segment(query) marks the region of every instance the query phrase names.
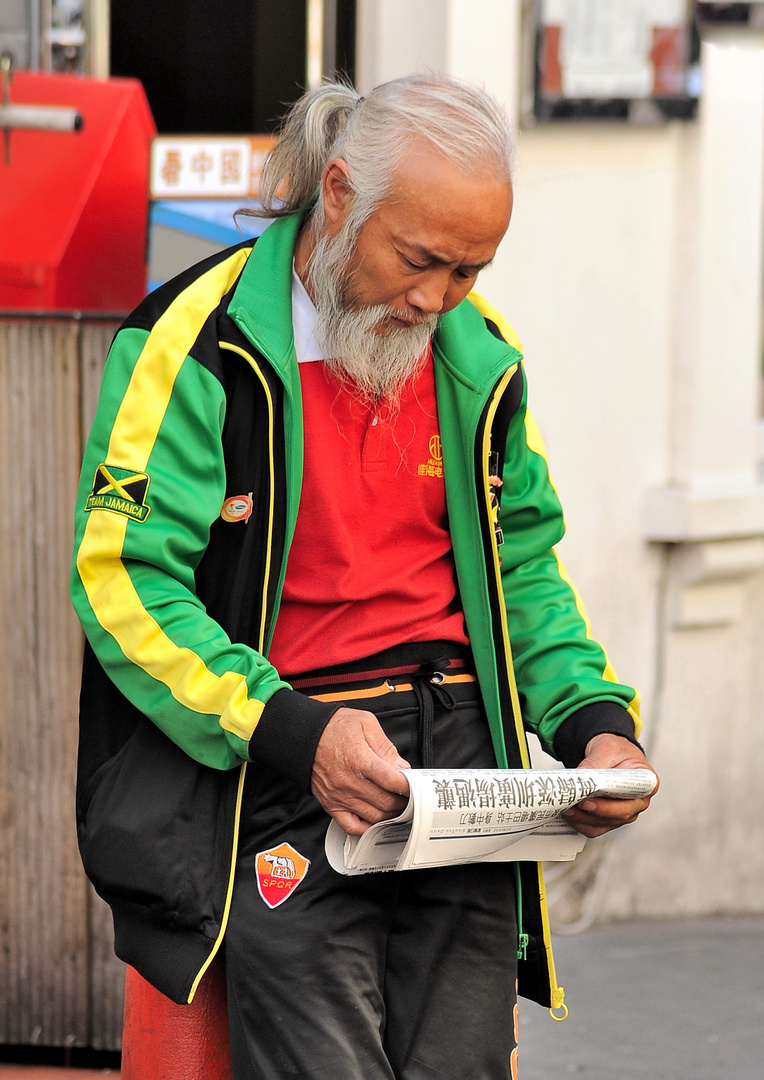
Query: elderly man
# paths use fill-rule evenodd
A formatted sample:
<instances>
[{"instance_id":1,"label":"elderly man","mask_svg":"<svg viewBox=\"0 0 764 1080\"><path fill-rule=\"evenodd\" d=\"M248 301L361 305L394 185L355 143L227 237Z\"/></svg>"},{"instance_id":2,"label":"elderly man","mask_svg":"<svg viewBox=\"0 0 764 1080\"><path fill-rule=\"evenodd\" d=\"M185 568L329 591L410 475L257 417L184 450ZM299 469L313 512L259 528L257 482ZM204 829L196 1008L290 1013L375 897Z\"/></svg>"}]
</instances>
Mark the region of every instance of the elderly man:
<instances>
[{"instance_id":1,"label":"elderly man","mask_svg":"<svg viewBox=\"0 0 764 1080\"><path fill-rule=\"evenodd\" d=\"M77 825L86 870L114 912L116 952L175 1001L189 1001L221 945L226 963L232 1049L236 1077L417 1078L505 1078L515 1073L515 990L559 1006L539 869L531 864L484 864L345 878L328 867L323 843L330 814L350 834L398 813L407 794L406 767L528 766L524 728L567 765L647 767L636 738L635 692L616 681L553 549L564 528L537 431L529 418L520 346L507 323L471 290L506 232L512 207L509 134L501 110L483 92L445 77L417 76L382 85L364 99L342 85L327 85L298 101L265 170L264 213L278 218L261 237L207 260L151 294L119 330L109 357L80 490L73 595L88 638L83 684ZM649 802L593 799L568 813L573 825L591 837L633 820Z\"/></svg>"}]
</instances>

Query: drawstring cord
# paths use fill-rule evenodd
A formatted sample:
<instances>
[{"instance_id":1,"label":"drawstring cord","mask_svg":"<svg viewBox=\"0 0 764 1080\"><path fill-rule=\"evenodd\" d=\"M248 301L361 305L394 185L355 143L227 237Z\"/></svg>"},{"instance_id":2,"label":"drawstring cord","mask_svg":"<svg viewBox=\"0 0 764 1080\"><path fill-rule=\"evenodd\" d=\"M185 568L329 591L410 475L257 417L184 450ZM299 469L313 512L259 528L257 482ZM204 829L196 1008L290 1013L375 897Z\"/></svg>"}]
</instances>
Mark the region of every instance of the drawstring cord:
<instances>
[{"instance_id":1,"label":"drawstring cord","mask_svg":"<svg viewBox=\"0 0 764 1080\"><path fill-rule=\"evenodd\" d=\"M436 700L445 711L451 711L455 705L455 699L449 689L443 685L444 675L440 669L448 666L451 661L447 658L441 658L422 666L422 670L411 678L411 681L418 705L419 717L419 736L422 767L427 769L432 768L434 763L433 740L434 703Z\"/></svg>"}]
</instances>

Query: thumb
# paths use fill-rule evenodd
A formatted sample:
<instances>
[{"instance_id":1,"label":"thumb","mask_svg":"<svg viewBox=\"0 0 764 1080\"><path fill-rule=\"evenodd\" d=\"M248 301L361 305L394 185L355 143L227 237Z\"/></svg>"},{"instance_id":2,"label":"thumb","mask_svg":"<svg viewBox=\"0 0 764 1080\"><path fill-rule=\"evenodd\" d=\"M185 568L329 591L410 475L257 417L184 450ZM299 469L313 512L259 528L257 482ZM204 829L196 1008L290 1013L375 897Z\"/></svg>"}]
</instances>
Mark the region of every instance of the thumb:
<instances>
[{"instance_id":1,"label":"thumb","mask_svg":"<svg viewBox=\"0 0 764 1080\"><path fill-rule=\"evenodd\" d=\"M397 748L386 735L380 726L374 728L367 735L367 741L371 750L380 758L395 769L407 769L411 767L409 762L399 755Z\"/></svg>"}]
</instances>

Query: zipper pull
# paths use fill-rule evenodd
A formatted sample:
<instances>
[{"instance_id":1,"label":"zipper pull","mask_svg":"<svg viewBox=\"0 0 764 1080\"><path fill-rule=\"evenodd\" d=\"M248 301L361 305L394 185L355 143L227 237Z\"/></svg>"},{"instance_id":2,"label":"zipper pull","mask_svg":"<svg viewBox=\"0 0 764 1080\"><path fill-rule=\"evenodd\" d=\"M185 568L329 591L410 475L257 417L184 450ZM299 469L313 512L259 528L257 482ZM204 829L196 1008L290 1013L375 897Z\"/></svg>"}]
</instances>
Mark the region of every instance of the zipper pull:
<instances>
[{"instance_id":1,"label":"zipper pull","mask_svg":"<svg viewBox=\"0 0 764 1080\"><path fill-rule=\"evenodd\" d=\"M555 1021L562 1022L568 1017L569 1011L564 1000L565 993L563 988L559 986L552 990L551 999L551 1005L549 1011L550 1015ZM562 1010L562 1015L556 1015L555 1010Z\"/></svg>"},{"instance_id":2,"label":"zipper pull","mask_svg":"<svg viewBox=\"0 0 764 1080\"><path fill-rule=\"evenodd\" d=\"M518 936L518 947L517 956L518 960L527 961L527 950L529 942L529 935L525 933L520 933Z\"/></svg>"}]
</instances>

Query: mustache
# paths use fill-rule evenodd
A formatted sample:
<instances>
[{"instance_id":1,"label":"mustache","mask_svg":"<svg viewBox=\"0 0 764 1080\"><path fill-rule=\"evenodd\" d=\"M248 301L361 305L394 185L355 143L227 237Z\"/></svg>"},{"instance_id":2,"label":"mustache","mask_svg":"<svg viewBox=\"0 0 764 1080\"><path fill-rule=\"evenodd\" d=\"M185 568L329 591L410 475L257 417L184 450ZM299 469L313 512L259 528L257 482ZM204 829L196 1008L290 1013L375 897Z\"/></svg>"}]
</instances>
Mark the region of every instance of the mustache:
<instances>
[{"instance_id":1,"label":"mustache","mask_svg":"<svg viewBox=\"0 0 764 1080\"><path fill-rule=\"evenodd\" d=\"M380 304L376 305L360 304L352 301L344 304L343 315L348 316L369 332L382 326L387 328L387 334L403 336L410 331L423 327L433 333L438 323L439 316L421 312L416 312L391 305Z\"/></svg>"},{"instance_id":2,"label":"mustache","mask_svg":"<svg viewBox=\"0 0 764 1080\"><path fill-rule=\"evenodd\" d=\"M426 325L434 330L438 320L438 316L429 314L422 312L413 312L391 306L388 306L386 310L386 317L388 321L393 320L398 320L406 324L402 329Z\"/></svg>"}]
</instances>

